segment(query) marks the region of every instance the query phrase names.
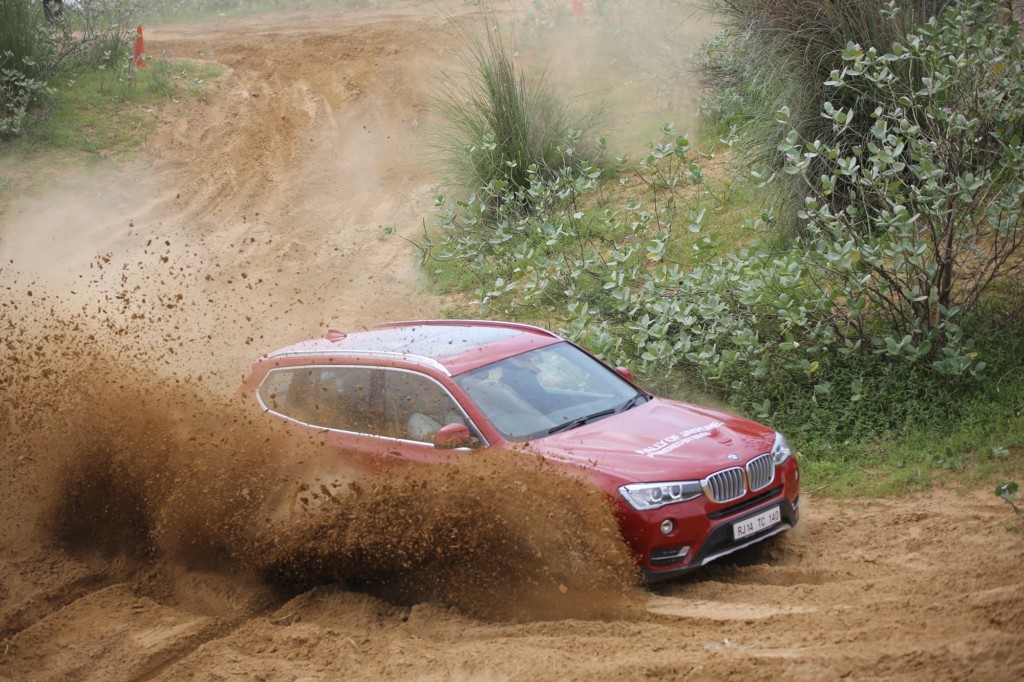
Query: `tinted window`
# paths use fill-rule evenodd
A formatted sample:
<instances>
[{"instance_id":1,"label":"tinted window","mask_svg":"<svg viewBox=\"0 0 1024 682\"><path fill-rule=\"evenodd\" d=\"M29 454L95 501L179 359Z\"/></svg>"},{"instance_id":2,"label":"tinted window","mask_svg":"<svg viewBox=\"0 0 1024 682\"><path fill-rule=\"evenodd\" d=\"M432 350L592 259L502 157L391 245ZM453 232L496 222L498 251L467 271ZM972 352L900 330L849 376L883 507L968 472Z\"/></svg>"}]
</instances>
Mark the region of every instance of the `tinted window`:
<instances>
[{"instance_id":1,"label":"tinted window","mask_svg":"<svg viewBox=\"0 0 1024 682\"><path fill-rule=\"evenodd\" d=\"M427 376L413 372L398 370L386 370L384 391L385 411L390 422L404 428L403 437L417 441L430 442L434 434L442 427L451 423L467 424L476 436L475 430L458 405L443 386Z\"/></svg>"},{"instance_id":2,"label":"tinted window","mask_svg":"<svg viewBox=\"0 0 1024 682\"><path fill-rule=\"evenodd\" d=\"M396 369L345 366L341 367L314 367L282 368L271 370L258 389L259 398L266 408L295 420L318 427L426 442L430 442L437 430L449 423L466 423L474 436L479 439L478 433L446 389L433 379L419 373Z\"/></svg>"},{"instance_id":3,"label":"tinted window","mask_svg":"<svg viewBox=\"0 0 1024 682\"><path fill-rule=\"evenodd\" d=\"M373 433L381 431L382 409L375 404L373 387L376 369L360 367L301 367L273 369L261 383L258 393L264 406L287 417L315 426L340 430Z\"/></svg>"}]
</instances>

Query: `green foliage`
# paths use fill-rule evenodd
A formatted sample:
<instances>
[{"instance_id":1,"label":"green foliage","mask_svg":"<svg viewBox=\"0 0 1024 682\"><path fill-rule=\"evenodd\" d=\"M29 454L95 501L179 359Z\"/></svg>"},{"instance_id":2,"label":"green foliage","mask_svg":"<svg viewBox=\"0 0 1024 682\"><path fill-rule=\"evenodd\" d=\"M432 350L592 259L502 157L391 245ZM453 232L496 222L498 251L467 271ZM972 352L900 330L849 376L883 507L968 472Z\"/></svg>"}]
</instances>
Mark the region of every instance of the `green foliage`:
<instances>
[{"instance_id":1,"label":"green foliage","mask_svg":"<svg viewBox=\"0 0 1024 682\"><path fill-rule=\"evenodd\" d=\"M802 246L818 288L836 293L827 314L839 336L885 355L929 362L935 370L947 375L976 375L985 368L962 327L993 282L1019 273L1024 267L1024 225L1021 220L1024 197L1024 49L1013 33L997 25L990 3L957 4L883 53L851 43L844 52L845 68L834 71L827 85L842 100L858 99L877 103L869 115L869 135L831 144L802 140L794 129L779 147L787 159L786 173L803 178L810 193L799 214L806 222ZM842 133L859 115L825 100L820 116Z\"/></svg>"},{"instance_id":2,"label":"green foliage","mask_svg":"<svg viewBox=\"0 0 1024 682\"><path fill-rule=\"evenodd\" d=\"M47 38L40 5L29 0L0 0L0 67L10 70L19 70L26 78L36 79L45 78L51 58L51 46Z\"/></svg>"},{"instance_id":3,"label":"green foliage","mask_svg":"<svg viewBox=\"0 0 1024 682\"><path fill-rule=\"evenodd\" d=\"M833 71L844 68L844 53L850 42L884 51L950 4L950 0L904 0L899 12L883 12L885 5L877 0L717 0L712 5L723 18L726 28L703 48L697 65L703 84L710 93L702 108L706 118L721 131L734 127L740 135L750 164L780 171L786 162L777 149L786 132L773 125L774 114L784 106L789 110L789 123L803 139L842 146L855 138L865 138L871 125L869 115L878 101L852 91L828 92L826 84ZM851 115L849 125L842 129L820 116L821 102L828 100ZM806 193L799 183L789 183L788 197L799 203ZM812 170L817 172L817 161L812 161Z\"/></svg>"},{"instance_id":4,"label":"green foliage","mask_svg":"<svg viewBox=\"0 0 1024 682\"><path fill-rule=\"evenodd\" d=\"M31 103L42 95L45 89L45 83L32 79L19 70L15 69L0 68L0 139L16 136L22 132L28 113L28 109Z\"/></svg>"},{"instance_id":5,"label":"green foliage","mask_svg":"<svg viewBox=\"0 0 1024 682\"><path fill-rule=\"evenodd\" d=\"M596 110L578 115L543 73L536 77L526 76L518 55L505 44L498 26L491 27L482 38L459 26L456 30L466 49L464 73L449 77L439 92L438 105L448 124L440 134L436 145L455 184L471 189L492 185L491 191L478 195L478 199L512 198L528 204L535 198L528 191L535 182L557 177L564 169L585 167L598 159L601 151L598 144L591 142L588 133L600 117Z\"/></svg>"},{"instance_id":6,"label":"green foliage","mask_svg":"<svg viewBox=\"0 0 1024 682\"><path fill-rule=\"evenodd\" d=\"M510 315L519 309L565 311L579 301L592 301L610 315L624 320L629 296L629 286L642 276L648 264L663 258L671 235L671 217L676 205L675 195L684 187L703 183L699 167L686 165L689 142L666 127L667 141L657 146L641 161L635 183L650 190L656 207L653 212L631 200L621 214L610 209L593 211L583 204L585 196L596 189L602 172L589 165L566 166L544 176L536 167L528 169L525 190L499 181L481 186L468 202L450 203L440 196L442 239L426 241L427 257L455 263L474 275L479 285L476 294L480 303ZM576 140L575 133L561 144L571 147ZM693 224L698 226L702 216L693 216Z\"/></svg>"},{"instance_id":7,"label":"green foliage","mask_svg":"<svg viewBox=\"0 0 1024 682\"><path fill-rule=\"evenodd\" d=\"M491 201L479 198L453 206L443 203L442 235L426 243L427 258L456 263L473 283L474 301L488 314L543 320L615 364L631 365L646 377L688 377L748 414L779 424L825 461L878 458L869 447L854 447L849 442L871 443L881 434L936 430L969 414L984 415L989 407L1024 402L1024 391L1010 391L977 381L982 374L1011 377L1010 387L1020 387L1020 359L1024 354L1021 321L1006 297L975 308L964 324L973 334L962 334L957 356L933 355L888 332L889 319L868 305L860 320L871 335L863 342L847 318L848 293L835 287L829 259L804 245L762 239L736 251L727 250L709 225L726 194L711 183L686 140L667 127L665 142L654 146L635 171L619 176L628 194L616 208L595 206L594 191L603 190L589 169L568 170L551 180L534 182L530 189L538 199L529 213L502 212L496 221L486 207ZM967 433L964 442L976 442L1015 427L1020 415ZM747 220L747 235L765 235L773 230L773 215L766 213ZM966 356L967 366L950 372L948 358ZM480 192L510 191L490 186ZM496 203L517 203L499 196ZM672 248L688 240L688 249Z\"/></svg>"},{"instance_id":8,"label":"green foliage","mask_svg":"<svg viewBox=\"0 0 1024 682\"><path fill-rule=\"evenodd\" d=\"M150 59L148 69L135 72L130 79L119 80L114 69L88 70L77 77L59 77L54 81L61 95L55 98L47 115L18 138L7 143L9 149L18 154L26 154L38 149L54 149L67 154L91 156L130 153L138 148L155 126L154 107L169 99L194 96L201 92L207 80L217 77L223 70L223 66L202 62Z\"/></svg>"},{"instance_id":9,"label":"green foliage","mask_svg":"<svg viewBox=\"0 0 1024 682\"><path fill-rule=\"evenodd\" d=\"M736 235L717 236L714 221L726 193L701 171L688 143L668 127L666 141L643 158L637 170L621 173L624 195L613 194L583 170L534 185L533 191L551 200L538 201L529 215L510 215L492 224L481 200L458 203L441 202L443 232L425 244L429 267L448 264L465 277L459 283L485 315L527 319L553 326L615 364L631 365L647 384L666 394L705 403L722 397L740 411L778 426L798 444L807 481L830 484L832 494L872 494L901 491L927 484L950 472L982 483L1019 467L1016 452L1024 442L1024 331L1021 318L1000 299L976 310L969 324L978 356L988 362L985 381L937 372L928 362L845 344L821 319L811 324L814 311L829 311L833 298L813 285L799 251L756 244L731 253L719 244L735 241ZM748 237L771 231L771 215L758 215L744 228ZM670 246L689 239L685 257L672 259Z\"/></svg>"},{"instance_id":10,"label":"green foliage","mask_svg":"<svg viewBox=\"0 0 1024 682\"><path fill-rule=\"evenodd\" d=\"M40 7L26 0L0 0L0 138L10 137L19 134L23 129L31 104L41 96L45 89L45 79L49 74L52 57L51 43L42 20Z\"/></svg>"},{"instance_id":11,"label":"green foliage","mask_svg":"<svg viewBox=\"0 0 1024 682\"><path fill-rule=\"evenodd\" d=\"M135 38L136 20L144 4L141 0L78 0L74 5L66 5L59 25L62 31L61 44L67 46L72 63L79 68L114 68L126 70L133 68L132 58Z\"/></svg>"},{"instance_id":12,"label":"green foliage","mask_svg":"<svg viewBox=\"0 0 1024 682\"><path fill-rule=\"evenodd\" d=\"M138 9L138 0L78 0L64 5L61 13L50 23L43 20L41 4L25 0L0 0L0 137L13 137L24 133L32 114L45 113L41 108L55 91L53 83L58 74L76 73L85 70L106 70L113 80L123 84L132 82L135 72L131 57L135 30L130 21Z\"/></svg>"},{"instance_id":13,"label":"green foliage","mask_svg":"<svg viewBox=\"0 0 1024 682\"><path fill-rule=\"evenodd\" d=\"M1018 517L1024 520L1024 513L1016 506L1016 501L1020 499L1019 488L1017 482L1005 482L996 487L995 494L1009 504Z\"/></svg>"}]
</instances>

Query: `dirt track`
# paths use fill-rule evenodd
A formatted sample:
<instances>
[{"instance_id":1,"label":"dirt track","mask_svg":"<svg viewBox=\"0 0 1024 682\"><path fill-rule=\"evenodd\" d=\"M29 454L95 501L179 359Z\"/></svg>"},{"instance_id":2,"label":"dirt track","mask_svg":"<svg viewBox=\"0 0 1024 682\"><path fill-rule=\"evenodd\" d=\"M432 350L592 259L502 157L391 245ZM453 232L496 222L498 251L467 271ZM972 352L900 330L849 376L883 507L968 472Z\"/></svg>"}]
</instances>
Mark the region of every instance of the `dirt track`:
<instances>
[{"instance_id":1,"label":"dirt track","mask_svg":"<svg viewBox=\"0 0 1024 682\"><path fill-rule=\"evenodd\" d=\"M333 326L350 329L388 319L438 316L444 304L428 293L412 245L386 232L414 238L431 206L434 175L422 162L431 82L438 69L454 65L457 46L433 5L398 2L381 9L324 10L148 30L147 48L158 55L213 58L231 69L202 101L169 107L142 160L114 178L68 177L59 190L30 187L4 208L0 239L3 338L0 419L0 680L357 679L797 679L1018 680L1024 678L1024 538L1008 507L987 491L936 490L914 498L837 501L805 493L802 524L782 538L668 585L604 595L566 578L548 600L564 611L467 608L458 598L410 599L408 590L355 590L340 582L289 592L246 564L208 558L232 542L253 485L241 482L261 474L260 446L233 436L198 443L189 436L216 433L223 414L201 400L184 405L192 391L230 392L255 354ZM158 551L136 548L138 523L159 529ZM509 605L513 583L494 581L483 601ZM128 477L94 459L100 445L114 449ZM493 562L518 566L559 559L495 556ZM492 539L476 526L464 530L470 543ZM151 399L159 414L132 410ZM460 575L447 574L444 585L458 590ZM146 505L160 498L158 524Z\"/></svg>"}]
</instances>

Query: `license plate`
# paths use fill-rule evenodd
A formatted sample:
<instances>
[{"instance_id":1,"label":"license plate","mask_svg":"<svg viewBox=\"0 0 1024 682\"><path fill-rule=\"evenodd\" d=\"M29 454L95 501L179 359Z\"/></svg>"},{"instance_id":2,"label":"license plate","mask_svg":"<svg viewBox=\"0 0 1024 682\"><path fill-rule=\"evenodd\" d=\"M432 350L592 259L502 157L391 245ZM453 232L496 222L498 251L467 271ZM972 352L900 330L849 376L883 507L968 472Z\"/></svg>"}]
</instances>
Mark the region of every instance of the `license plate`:
<instances>
[{"instance_id":1,"label":"license plate","mask_svg":"<svg viewBox=\"0 0 1024 682\"><path fill-rule=\"evenodd\" d=\"M733 524L734 539L739 540L754 535L775 525L781 522L781 511L779 505L761 513L755 516L744 519Z\"/></svg>"}]
</instances>

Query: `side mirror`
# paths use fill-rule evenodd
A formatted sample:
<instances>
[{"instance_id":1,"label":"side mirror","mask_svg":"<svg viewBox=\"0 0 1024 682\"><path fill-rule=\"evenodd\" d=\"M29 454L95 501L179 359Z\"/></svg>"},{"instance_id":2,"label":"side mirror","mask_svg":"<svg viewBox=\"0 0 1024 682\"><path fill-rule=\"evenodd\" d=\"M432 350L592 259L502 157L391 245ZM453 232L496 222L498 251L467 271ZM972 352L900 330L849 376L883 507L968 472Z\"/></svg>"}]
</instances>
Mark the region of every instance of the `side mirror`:
<instances>
[{"instance_id":1,"label":"side mirror","mask_svg":"<svg viewBox=\"0 0 1024 682\"><path fill-rule=\"evenodd\" d=\"M615 368L615 371L621 376L631 383L635 383L633 376L629 368L620 366Z\"/></svg>"},{"instance_id":2,"label":"side mirror","mask_svg":"<svg viewBox=\"0 0 1024 682\"><path fill-rule=\"evenodd\" d=\"M468 447L472 445L473 437L468 426L460 423L450 423L439 429L432 439L436 448L443 449L454 449L462 447Z\"/></svg>"}]
</instances>

